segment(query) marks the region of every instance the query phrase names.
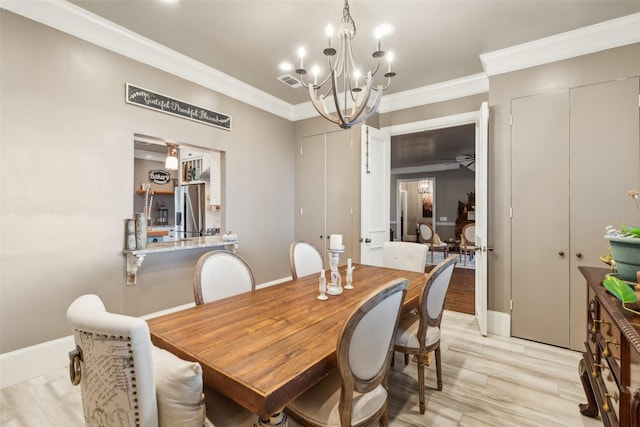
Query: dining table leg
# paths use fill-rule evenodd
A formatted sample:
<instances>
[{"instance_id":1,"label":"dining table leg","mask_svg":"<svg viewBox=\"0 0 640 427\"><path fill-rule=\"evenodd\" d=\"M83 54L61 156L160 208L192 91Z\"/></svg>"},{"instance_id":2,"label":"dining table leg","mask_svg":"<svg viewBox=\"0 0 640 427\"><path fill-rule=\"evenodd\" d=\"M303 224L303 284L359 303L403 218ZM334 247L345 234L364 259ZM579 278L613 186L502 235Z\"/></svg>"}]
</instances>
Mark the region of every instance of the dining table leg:
<instances>
[{"instance_id":1,"label":"dining table leg","mask_svg":"<svg viewBox=\"0 0 640 427\"><path fill-rule=\"evenodd\" d=\"M272 427L276 426L279 427L288 427L288 420L285 412L283 411L277 413L266 419L262 418L263 417L258 417L258 422L254 424L254 427Z\"/></svg>"}]
</instances>

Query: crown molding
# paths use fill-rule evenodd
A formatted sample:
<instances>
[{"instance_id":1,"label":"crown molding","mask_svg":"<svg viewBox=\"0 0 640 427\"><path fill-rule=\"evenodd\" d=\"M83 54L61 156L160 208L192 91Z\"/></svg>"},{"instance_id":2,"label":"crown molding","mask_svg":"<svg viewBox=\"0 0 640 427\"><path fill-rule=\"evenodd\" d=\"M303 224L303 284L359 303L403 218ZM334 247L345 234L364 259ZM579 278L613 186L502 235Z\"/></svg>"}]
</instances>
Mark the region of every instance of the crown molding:
<instances>
[{"instance_id":1,"label":"crown molding","mask_svg":"<svg viewBox=\"0 0 640 427\"><path fill-rule=\"evenodd\" d=\"M583 55L640 42L640 13L626 16L526 43L480 55L480 59L487 76L496 75Z\"/></svg>"},{"instance_id":2,"label":"crown molding","mask_svg":"<svg viewBox=\"0 0 640 427\"><path fill-rule=\"evenodd\" d=\"M434 84L408 91L388 95L383 98L378 109L379 113L383 113L449 100L489 92L489 81L485 73L481 73Z\"/></svg>"},{"instance_id":3,"label":"crown molding","mask_svg":"<svg viewBox=\"0 0 640 427\"><path fill-rule=\"evenodd\" d=\"M54 0L0 0L0 7L122 55L179 77L291 121L315 117L317 113L311 102L293 105L208 66L104 19L66 1ZM625 45L640 42L640 13L638 13L587 27L504 49L479 55L485 72L435 84L404 92L384 96L378 109L378 113L384 113L489 92L489 76L504 73Z\"/></svg>"},{"instance_id":4,"label":"crown molding","mask_svg":"<svg viewBox=\"0 0 640 427\"><path fill-rule=\"evenodd\" d=\"M200 85L292 121L294 107L290 104L204 64L150 40L87 11L66 1L46 0L0 0L0 7L117 53Z\"/></svg>"},{"instance_id":5,"label":"crown molding","mask_svg":"<svg viewBox=\"0 0 640 427\"><path fill-rule=\"evenodd\" d=\"M378 113L385 113L418 106L460 98L477 94L486 93L489 91L489 81L485 73L481 73L414 89L407 91L383 96L378 109ZM317 113L311 102L306 102L295 106L294 120L298 120L305 119L317 116ZM329 102L328 112L335 112L335 106Z\"/></svg>"}]
</instances>

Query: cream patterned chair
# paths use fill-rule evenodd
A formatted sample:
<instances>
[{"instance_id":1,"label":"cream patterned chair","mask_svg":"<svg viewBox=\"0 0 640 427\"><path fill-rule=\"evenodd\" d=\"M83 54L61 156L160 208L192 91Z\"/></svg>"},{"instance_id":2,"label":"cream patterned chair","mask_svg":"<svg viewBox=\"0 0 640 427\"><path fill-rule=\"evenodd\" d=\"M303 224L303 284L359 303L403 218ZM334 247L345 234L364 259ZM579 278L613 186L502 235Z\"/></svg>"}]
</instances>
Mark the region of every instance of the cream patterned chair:
<instances>
[{"instance_id":1,"label":"cream patterned chair","mask_svg":"<svg viewBox=\"0 0 640 427\"><path fill-rule=\"evenodd\" d=\"M448 247L447 243L440 241L430 224L420 223L418 227L419 229L419 238L420 242L428 246L431 253L431 263L435 262L434 261L434 251L442 251L445 259L448 255Z\"/></svg>"},{"instance_id":2,"label":"cream patterned chair","mask_svg":"<svg viewBox=\"0 0 640 427\"><path fill-rule=\"evenodd\" d=\"M425 273L425 264L428 247L425 245L417 243L393 241L393 242L383 242L383 266L389 268L419 272Z\"/></svg>"},{"instance_id":3,"label":"cream patterned chair","mask_svg":"<svg viewBox=\"0 0 640 427\"><path fill-rule=\"evenodd\" d=\"M196 271L194 281L194 297L196 304L202 304L246 292L255 291L255 280L251 269L245 260L237 254L223 250L217 250L203 254L199 259L196 266Z\"/></svg>"},{"instance_id":4,"label":"cream patterned chair","mask_svg":"<svg viewBox=\"0 0 640 427\"><path fill-rule=\"evenodd\" d=\"M293 241L290 246L290 268L293 279L317 273L325 269L325 265L324 258L317 248L305 241Z\"/></svg>"},{"instance_id":5,"label":"cream patterned chair","mask_svg":"<svg viewBox=\"0 0 640 427\"><path fill-rule=\"evenodd\" d=\"M407 291L408 280L398 279L388 283L382 291L371 294L359 307L354 310L343 326L337 342L337 369L298 397L287 406L286 411L291 417L306 426L332 426L337 427L368 425L378 419L381 426L387 426L387 377L399 315Z\"/></svg>"},{"instance_id":6,"label":"cream patterned chair","mask_svg":"<svg viewBox=\"0 0 640 427\"><path fill-rule=\"evenodd\" d=\"M418 303L418 310L402 316L396 334L394 350L405 354L405 364L408 364L408 355L416 355L417 363L420 413L425 414L425 387L424 366L428 352L434 351L436 364L438 390L442 390L442 379L440 345L440 339L441 335L440 326L446 294L449 286L451 276L458 257L454 255L449 257L432 269L428 275Z\"/></svg>"},{"instance_id":7,"label":"cream patterned chair","mask_svg":"<svg viewBox=\"0 0 640 427\"><path fill-rule=\"evenodd\" d=\"M97 295L88 294L78 298L69 306L66 316L72 326L76 348L69 353L71 382L75 385L80 385L85 422L85 426L131 426L152 427L177 426L186 427L251 425L255 418L253 414L212 391L206 400L211 405L206 408L203 390L202 369L200 364L183 360L168 352L152 345L147 323L142 319L107 312L103 303Z\"/></svg>"},{"instance_id":8,"label":"cream patterned chair","mask_svg":"<svg viewBox=\"0 0 640 427\"><path fill-rule=\"evenodd\" d=\"M475 223L471 223L464 226L461 233L460 254L460 259L461 261L464 253L464 264L466 267L467 259L467 253L472 260L475 252Z\"/></svg>"}]
</instances>

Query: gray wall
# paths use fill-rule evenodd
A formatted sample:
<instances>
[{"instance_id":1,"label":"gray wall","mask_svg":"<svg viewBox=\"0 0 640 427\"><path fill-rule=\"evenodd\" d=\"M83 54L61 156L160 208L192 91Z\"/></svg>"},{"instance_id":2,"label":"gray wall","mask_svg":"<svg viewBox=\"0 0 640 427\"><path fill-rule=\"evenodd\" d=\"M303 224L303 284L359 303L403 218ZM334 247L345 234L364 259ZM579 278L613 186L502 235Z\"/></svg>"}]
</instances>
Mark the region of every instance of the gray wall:
<instances>
[{"instance_id":1,"label":"gray wall","mask_svg":"<svg viewBox=\"0 0 640 427\"><path fill-rule=\"evenodd\" d=\"M1 169L0 280L0 353L70 335L64 312L75 297L87 293L98 293L109 310L130 315L141 315L193 301L192 282L195 262L204 250L148 255L139 272L137 286L125 287L124 219L133 216L133 133L160 137L208 149L225 151L226 181L224 191L227 229L237 233L240 241L239 253L248 260L259 283L289 276L288 246L292 238L293 184L293 126L291 122L6 11L0 10ZM125 103L125 85L127 81L234 117L231 132Z\"/></svg>"},{"instance_id":2,"label":"gray wall","mask_svg":"<svg viewBox=\"0 0 640 427\"><path fill-rule=\"evenodd\" d=\"M488 259L488 309L509 314L509 304L511 296L511 240L509 210L511 193L510 184L510 130L509 119L511 98L519 97L607 81L640 74L640 43L626 46L491 77L489 94L484 94L392 112L380 115L380 126L385 127L478 110L482 101L488 100L490 105L488 173L489 177L488 194L488 243L495 248Z\"/></svg>"},{"instance_id":3,"label":"gray wall","mask_svg":"<svg viewBox=\"0 0 640 427\"><path fill-rule=\"evenodd\" d=\"M467 193L475 191L475 173L466 168L462 167L460 169L432 172L426 172L410 174L391 175L391 199L390 204L391 212L390 217L391 221L398 221L397 229L394 229L394 239L399 240L400 218L396 218L398 180L428 178L435 177L436 181L436 193L435 207L436 209L434 221L438 222L440 217L448 217L446 222L455 223L457 216L458 202L467 203L468 199ZM440 225L436 224L436 231L442 240L446 240L455 237L455 226ZM409 234L415 234L414 225L409 223L410 229L405 231Z\"/></svg>"},{"instance_id":4,"label":"gray wall","mask_svg":"<svg viewBox=\"0 0 640 427\"><path fill-rule=\"evenodd\" d=\"M640 74L640 44L635 44L514 72L496 76L490 78L489 167L489 211L488 220L489 244L495 247L489 258L489 286L488 303L489 309L508 313L511 294L511 238L509 213L511 188L510 157L510 129L509 120L511 99L526 96L608 81ZM601 173L606 180L606 173L604 169L593 173ZM615 144L615 141L603 141L603 144Z\"/></svg>"}]
</instances>

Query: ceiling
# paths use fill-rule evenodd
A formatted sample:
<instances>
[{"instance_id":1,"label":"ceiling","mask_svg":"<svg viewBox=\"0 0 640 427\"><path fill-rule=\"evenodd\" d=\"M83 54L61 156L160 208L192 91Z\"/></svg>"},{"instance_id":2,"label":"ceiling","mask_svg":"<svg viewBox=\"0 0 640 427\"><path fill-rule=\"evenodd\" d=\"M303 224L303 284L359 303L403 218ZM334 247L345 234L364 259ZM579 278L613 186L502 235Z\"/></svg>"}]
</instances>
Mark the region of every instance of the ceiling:
<instances>
[{"instance_id":1,"label":"ceiling","mask_svg":"<svg viewBox=\"0 0 640 427\"><path fill-rule=\"evenodd\" d=\"M382 49L395 52L394 70L397 74L386 94L403 92L484 72L480 55L620 17L640 12L640 1L634 0L409 0L350 0L350 11L357 29L354 45L356 61L365 69L375 67L371 54L375 46L373 28L380 23L391 23L396 32L383 41ZM222 72L292 105L308 102L308 93L302 88L294 89L279 81L278 77L286 73L279 70L278 65L285 60L296 63L296 51L301 44L308 50L304 65L324 64L322 51L327 42L324 30L329 22L336 28L342 17L343 0L181 0L175 4L160 0L70 0L77 6ZM425 158L418 158L416 147L427 141L428 149L420 152L438 156L437 139L433 132L400 139L407 145L398 152L409 160L403 164L432 161ZM469 145L458 146L438 155L442 157L455 157L455 153L473 149L473 138Z\"/></svg>"}]
</instances>

